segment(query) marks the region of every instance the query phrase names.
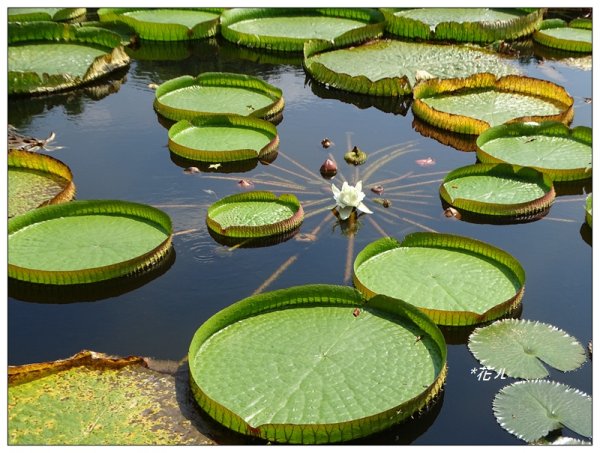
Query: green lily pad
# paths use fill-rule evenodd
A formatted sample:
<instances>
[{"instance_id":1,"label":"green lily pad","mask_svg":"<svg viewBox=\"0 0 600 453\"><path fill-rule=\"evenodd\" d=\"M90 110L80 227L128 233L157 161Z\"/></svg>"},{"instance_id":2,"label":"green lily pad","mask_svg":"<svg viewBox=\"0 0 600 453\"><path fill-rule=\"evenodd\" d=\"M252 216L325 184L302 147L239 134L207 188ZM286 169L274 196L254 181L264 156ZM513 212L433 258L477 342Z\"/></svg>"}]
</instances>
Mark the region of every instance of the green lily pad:
<instances>
[{"instance_id":1,"label":"green lily pad","mask_svg":"<svg viewBox=\"0 0 600 453\"><path fill-rule=\"evenodd\" d=\"M299 227L303 220L304 214L301 204L295 196L290 194L283 194L279 197L270 192L258 191L252 191L225 197L210 206L207 211L206 221L209 229L221 236L240 238L252 238L273 236L285 234Z\"/></svg>"},{"instance_id":2,"label":"green lily pad","mask_svg":"<svg viewBox=\"0 0 600 453\"><path fill-rule=\"evenodd\" d=\"M66 21L75 19L84 16L86 13L86 8L46 8L18 7L10 7L7 16L9 22L49 21Z\"/></svg>"},{"instance_id":3,"label":"green lily pad","mask_svg":"<svg viewBox=\"0 0 600 453\"><path fill-rule=\"evenodd\" d=\"M558 328L547 324L525 320L507 319L497 321L486 327L478 328L470 335L468 346L473 355L487 368L504 371L507 376L526 379L537 379L547 377L549 373L543 362L560 371L571 371L580 367L586 360L586 354L581 344L574 338Z\"/></svg>"},{"instance_id":4,"label":"green lily pad","mask_svg":"<svg viewBox=\"0 0 600 453\"><path fill-rule=\"evenodd\" d=\"M165 82L157 88L154 104L156 111L165 117L175 121L202 116L220 114L233 114L256 117L264 119L275 119L281 112L284 106L284 102L281 90L255 77L239 74L215 72L206 72L197 77L187 76L182 76Z\"/></svg>"},{"instance_id":5,"label":"green lily pad","mask_svg":"<svg viewBox=\"0 0 600 453\"><path fill-rule=\"evenodd\" d=\"M571 129L561 123L553 122L539 123L520 123L508 124L488 129L477 138L477 158L483 163L508 163L513 165L528 166L547 174L555 181L574 181L587 179L592 177L592 128L581 126Z\"/></svg>"},{"instance_id":6,"label":"green lily pad","mask_svg":"<svg viewBox=\"0 0 600 453\"><path fill-rule=\"evenodd\" d=\"M559 49L571 52L581 52L592 53L592 20L579 19L568 25L563 21L560 20L544 21L540 30L536 31L533 36L534 41L548 47Z\"/></svg>"},{"instance_id":7,"label":"green lily pad","mask_svg":"<svg viewBox=\"0 0 600 453\"><path fill-rule=\"evenodd\" d=\"M64 163L47 155L18 150L13 150L8 153L8 218L13 217L42 206L70 201L75 196L75 187L71 171Z\"/></svg>"},{"instance_id":8,"label":"green lily pad","mask_svg":"<svg viewBox=\"0 0 600 453\"><path fill-rule=\"evenodd\" d=\"M489 43L500 40L512 40L533 33L538 27L543 17L543 10L539 9L529 12L517 9L461 8L438 8L394 9L386 8L382 10L386 17L386 31L396 36L407 38L419 38L427 40L450 40L466 42Z\"/></svg>"},{"instance_id":9,"label":"green lily pad","mask_svg":"<svg viewBox=\"0 0 600 453\"><path fill-rule=\"evenodd\" d=\"M305 46L305 67L308 73L319 82L343 90L364 94L379 96L402 96L410 93L416 81L418 71L426 71L435 77L446 78L464 77L481 72L489 72L501 75L518 73L517 69L505 60L493 53L465 46L432 44L386 40L373 41L359 46L331 50L332 44L315 40Z\"/></svg>"},{"instance_id":10,"label":"green lily pad","mask_svg":"<svg viewBox=\"0 0 600 453\"><path fill-rule=\"evenodd\" d=\"M206 426L198 416L188 416L195 408L183 398L178 398L181 393L178 389L185 381L171 371L167 372L156 370L155 362L141 357L118 358L91 351L83 351L65 360L8 367L8 445L203 445L215 443L199 431L199 427L206 431Z\"/></svg>"},{"instance_id":11,"label":"green lily pad","mask_svg":"<svg viewBox=\"0 0 600 453\"><path fill-rule=\"evenodd\" d=\"M585 208L585 219L587 224L592 228L592 218L593 220L592 213L593 204L592 201L592 193L591 193L586 197Z\"/></svg>"},{"instance_id":12,"label":"green lily pad","mask_svg":"<svg viewBox=\"0 0 600 453\"><path fill-rule=\"evenodd\" d=\"M592 398L584 393L561 383L542 380L534 381L519 381L503 388L496 396L493 403L494 413L499 424L510 433L527 442L536 441L551 431L565 427L583 436L592 438Z\"/></svg>"},{"instance_id":13,"label":"green lily pad","mask_svg":"<svg viewBox=\"0 0 600 453\"><path fill-rule=\"evenodd\" d=\"M446 176L440 188L440 195L445 202L459 210L471 213L497 217L508 217L516 219L535 217L547 212L554 200L555 196L552 180L547 176L531 168L514 166L505 164L476 164L455 169Z\"/></svg>"},{"instance_id":14,"label":"green lily pad","mask_svg":"<svg viewBox=\"0 0 600 453\"><path fill-rule=\"evenodd\" d=\"M8 94L33 94L50 92L72 88L89 83L129 64L129 58L123 49L119 35L108 30L94 27L80 27L52 22L8 23L9 42L8 51Z\"/></svg>"},{"instance_id":15,"label":"green lily pad","mask_svg":"<svg viewBox=\"0 0 600 453\"><path fill-rule=\"evenodd\" d=\"M467 78L442 80L436 79L425 80L417 85L414 90L413 113L418 117L434 126L463 134L479 135L488 128L510 122L537 121L560 121L568 124L573 117L573 99L564 88L547 81L521 76L508 75L497 79L494 75L481 73Z\"/></svg>"},{"instance_id":16,"label":"green lily pad","mask_svg":"<svg viewBox=\"0 0 600 453\"><path fill-rule=\"evenodd\" d=\"M220 17L221 8L160 8L156 9L148 8L99 8L98 13L101 22L115 21L125 23L134 29L141 39L156 41L183 41L206 38L216 35Z\"/></svg>"},{"instance_id":17,"label":"green lily pad","mask_svg":"<svg viewBox=\"0 0 600 453\"><path fill-rule=\"evenodd\" d=\"M94 282L142 272L157 263L167 252L171 245L172 230L170 218L160 210L146 205L122 201L106 200L85 200L43 207L10 219L8 223L8 276L18 280L59 285Z\"/></svg>"},{"instance_id":18,"label":"green lily pad","mask_svg":"<svg viewBox=\"0 0 600 453\"><path fill-rule=\"evenodd\" d=\"M198 117L191 120L183 120L172 126L169 130L169 149L174 153L182 157L193 161L212 162L229 162L256 159L264 159L277 152L279 141L276 128L269 122L255 118L229 115L216 115L214 116Z\"/></svg>"},{"instance_id":19,"label":"green lily pad","mask_svg":"<svg viewBox=\"0 0 600 453\"><path fill-rule=\"evenodd\" d=\"M201 408L220 423L236 431L276 442L313 444L346 441L380 431L406 418L429 403L441 389L446 373L446 346L440 331L427 317L410 305L381 296L366 302L353 288L327 285L306 285L253 296L233 304L212 317L197 330L189 348L190 381L193 393Z\"/></svg>"},{"instance_id":20,"label":"green lily pad","mask_svg":"<svg viewBox=\"0 0 600 453\"><path fill-rule=\"evenodd\" d=\"M384 17L378 10L363 8L359 9L331 8L316 9L312 8L234 8L224 12L221 18L221 33L226 39L239 45L250 47L282 51L302 51L305 42L311 39L337 40L348 44L370 38L375 38L383 35Z\"/></svg>"},{"instance_id":21,"label":"green lily pad","mask_svg":"<svg viewBox=\"0 0 600 453\"><path fill-rule=\"evenodd\" d=\"M353 279L355 286L368 297L381 294L410 303L425 313L438 325L456 326L477 324L499 318L519 305L524 291L525 274L519 263L509 254L488 244L465 237L436 233L414 233L407 236L401 243L393 238L383 238L366 246L355 258Z\"/></svg>"}]
</instances>

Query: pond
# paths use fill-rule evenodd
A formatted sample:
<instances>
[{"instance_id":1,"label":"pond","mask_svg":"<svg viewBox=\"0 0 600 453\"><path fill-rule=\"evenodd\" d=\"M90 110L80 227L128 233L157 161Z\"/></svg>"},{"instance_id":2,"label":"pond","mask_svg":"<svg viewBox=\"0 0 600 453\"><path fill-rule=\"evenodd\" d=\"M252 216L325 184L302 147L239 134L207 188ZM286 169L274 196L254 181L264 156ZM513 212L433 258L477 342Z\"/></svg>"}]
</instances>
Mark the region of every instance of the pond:
<instances>
[{"instance_id":1,"label":"pond","mask_svg":"<svg viewBox=\"0 0 600 453\"><path fill-rule=\"evenodd\" d=\"M49 96L8 98L8 122L27 135L45 138L54 130L59 149L47 153L71 167L79 199L119 199L148 204L163 210L172 218L174 255L156 271L130 285L101 284L82 292L38 291L8 282L8 365L63 359L85 349L123 356L136 355L171 361L184 360L194 331L214 313L254 293L312 283L352 285L351 266L355 256L369 243L387 234L400 240L409 233L424 231L458 234L487 242L512 254L526 270L526 281L520 318L554 324L587 345L592 337L592 233L585 223L584 199L591 190L591 182L561 189L548 215L534 222L504 225L478 224L445 217L438 190L442 180L450 170L476 162L475 154L441 143L452 135L444 132L438 141L413 117L408 100L379 99L328 89L311 80L304 71L300 57L246 50L218 39L172 44L141 42L128 68L108 79L105 91L77 90ZM167 146L169 122L153 111L154 91L150 86L183 75L197 75L211 70L254 75L281 89L285 100L283 119L277 126L280 139L279 153L273 162L249 168L203 169L200 173L185 174L187 164L171 154ZM443 395L427 414L355 443L384 444L457 445L523 444L499 426L490 406L497 391L514 379L478 379L479 364L466 347L468 331L448 333L448 375ZM248 180L257 189L294 193L304 205L305 219L298 234L285 242L263 247L229 247L216 242L208 232L205 219L208 206L224 196L245 191L239 181ZM573 125L592 126L592 72L571 59L542 58L538 48L528 43L519 57L507 57L525 74L562 85L575 99ZM334 204L330 182L320 176L319 168L331 154L341 170L333 180L339 188L342 175L353 183L368 176L365 202L375 213L360 217L357 232L344 231L331 211ZM589 359L582 368L568 374L552 370L549 378L592 394L592 368ZM346 166L342 156L355 145L372 156L362 167ZM387 209L372 200L379 196L368 190L374 182L391 180L384 195L392 203ZM230 433L220 437L219 443L240 444L260 442ZM386 153L392 158L381 166L374 164ZM326 149L320 145L325 137L334 143Z\"/></svg>"}]
</instances>

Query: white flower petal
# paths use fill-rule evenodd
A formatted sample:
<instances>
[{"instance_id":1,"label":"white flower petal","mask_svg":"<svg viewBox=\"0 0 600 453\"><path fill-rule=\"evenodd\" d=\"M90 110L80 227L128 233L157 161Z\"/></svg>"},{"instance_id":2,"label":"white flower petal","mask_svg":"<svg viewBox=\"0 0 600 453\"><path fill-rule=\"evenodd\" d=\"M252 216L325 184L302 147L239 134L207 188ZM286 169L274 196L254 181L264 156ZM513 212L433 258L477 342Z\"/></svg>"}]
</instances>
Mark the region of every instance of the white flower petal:
<instances>
[{"instance_id":1,"label":"white flower petal","mask_svg":"<svg viewBox=\"0 0 600 453\"><path fill-rule=\"evenodd\" d=\"M342 185L341 192L347 192L349 190L349 186L347 182L348 181L344 181Z\"/></svg>"},{"instance_id":2,"label":"white flower petal","mask_svg":"<svg viewBox=\"0 0 600 453\"><path fill-rule=\"evenodd\" d=\"M335 199L336 197L336 201L340 193L340 189L338 189L332 182L332 192L334 196Z\"/></svg>"},{"instance_id":3,"label":"white flower petal","mask_svg":"<svg viewBox=\"0 0 600 453\"><path fill-rule=\"evenodd\" d=\"M358 210L365 213L371 214L373 213L365 204L361 202L357 207Z\"/></svg>"},{"instance_id":4,"label":"white flower petal","mask_svg":"<svg viewBox=\"0 0 600 453\"><path fill-rule=\"evenodd\" d=\"M350 206L346 206L339 209L338 210L339 215L342 220L346 220L349 217L352 212L354 208Z\"/></svg>"},{"instance_id":5,"label":"white flower petal","mask_svg":"<svg viewBox=\"0 0 600 453\"><path fill-rule=\"evenodd\" d=\"M358 192L362 192L362 181L358 181L355 186L355 190Z\"/></svg>"}]
</instances>

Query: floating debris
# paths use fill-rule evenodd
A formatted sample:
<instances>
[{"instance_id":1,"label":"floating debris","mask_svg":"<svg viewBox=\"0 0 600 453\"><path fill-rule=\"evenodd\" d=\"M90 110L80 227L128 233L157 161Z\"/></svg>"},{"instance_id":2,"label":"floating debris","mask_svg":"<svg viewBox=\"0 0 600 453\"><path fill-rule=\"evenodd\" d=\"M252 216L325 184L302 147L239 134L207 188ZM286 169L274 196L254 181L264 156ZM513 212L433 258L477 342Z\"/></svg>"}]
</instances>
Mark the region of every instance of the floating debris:
<instances>
[{"instance_id":1,"label":"floating debris","mask_svg":"<svg viewBox=\"0 0 600 453\"><path fill-rule=\"evenodd\" d=\"M381 195L384 191L384 190L383 186L379 185L371 187L371 191L376 194Z\"/></svg>"},{"instance_id":2,"label":"floating debris","mask_svg":"<svg viewBox=\"0 0 600 453\"><path fill-rule=\"evenodd\" d=\"M200 171L198 167L197 167L191 166L193 167L188 167L184 169L184 173L188 174L192 174L199 173Z\"/></svg>"},{"instance_id":3,"label":"floating debris","mask_svg":"<svg viewBox=\"0 0 600 453\"><path fill-rule=\"evenodd\" d=\"M358 307L353 310L353 315L354 317L358 317L359 316L361 312L359 308Z\"/></svg>"},{"instance_id":4,"label":"floating debris","mask_svg":"<svg viewBox=\"0 0 600 453\"><path fill-rule=\"evenodd\" d=\"M299 233L294 236L295 241L296 240L302 242L313 242L317 240L317 238L316 234L308 233Z\"/></svg>"},{"instance_id":5,"label":"floating debris","mask_svg":"<svg viewBox=\"0 0 600 453\"><path fill-rule=\"evenodd\" d=\"M49 151L64 148L61 146L48 146L48 144L54 140L57 135L53 132L45 139L40 139L33 137L24 135L18 132L18 130L13 126L9 124L7 129L8 141L8 150L14 149L28 151L36 151L42 149Z\"/></svg>"},{"instance_id":6,"label":"floating debris","mask_svg":"<svg viewBox=\"0 0 600 453\"><path fill-rule=\"evenodd\" d=\"M460 220L461 216L459 212L454 208L452 207L448 207L444 212L445 217L450 218L455 218Z\"/></svg>"},{"instance_id":7,"label":"floating debris","mask_svg":"<svg viewBox=\"0 0 600 453\"><path fill-rule=\"evenodd\" d=\"M584 103L589 104L593 103L592 102L592 98L586 97L583 98Z\"/></svg>"},{"instance_id":8,"label":"floating debris","mask_svg":"<svg viewBox=\"0 0 600 453\"><path fill-rule=\"evenodd\" d=\"M215 164L210 164L208 167L208 169L215 169L215 170L221 167L223 165L220 163L213 163Z\"/></svg>"},{"instance_id":9,"label":"floating debris","mask_svg":"<svg viewBox=\"0 0 600 453\"><path fill-rule=\"evenodd\" d=\"M385 198L374 198L373 201L381 205L385 208L389 208L391 205L392 204L390 200Z\"/></svg>"},{"instance_id":10,"label":"floating debris","mask_svg":"<svg viewBox=\"0 0 600 453\"><path fill-rule=\"evenodd\" d=\"M159 87L159 85L155 83L149 83L148 86L148 88L155 90Z\"/></svg>"},{"instance_id":11,"label":"floating debris","mask_svg":"<svg viewBox=\"0 0 600 453\"><path fill-rule=\"evenodd\" d=\"M361 150L355 145L352 150L348 152L344 155L344 160L348 163L356 166L361 165L366 162L367 158L367 154Z\"/></svg>"},{"instance_id":12,"label":"floating debris","mask_svg":"<svg viewBox=\"0 0 600 453\"><path fill-rule=\"evenodd\" d=\"M325 161L320 168L320 172L322 176L329 179L333 177L337 174L337 165L334 161L330 159L326 159Z\"/></svg>"},{"instance_id":13,"label":"floating debris","mask_svg":"<svg viewBox=\"0 0 600 453\"><path fill-rule=\"evenodd\" d=\"M324 138L321 142L322 147L324 148L328 148L333 145L333 143L330 139L326 138Z\"/></svg>"},{"instance_id":14,"label":"floating debris","mask_svg":"<svg viewBox=\"0 0 600 453\"><path fill-rule=\"evenodd\" d=\"M419 159L415 161L417 164L423 167L435 165L436 161L432 158L430 157L428 157L424 159Z\"/></svg>"},{"instance_id":15,"label":"floating debris","mask_svg":"<svg viewBox=\"0 0 600 453\"><path fill-rule=\"evenodd\" d=\"M244 189L249 189L254 187L254 183L253 183L250 181L245 179L241 179L238 183L239 186Z\"/></svg>"}]
</instances>

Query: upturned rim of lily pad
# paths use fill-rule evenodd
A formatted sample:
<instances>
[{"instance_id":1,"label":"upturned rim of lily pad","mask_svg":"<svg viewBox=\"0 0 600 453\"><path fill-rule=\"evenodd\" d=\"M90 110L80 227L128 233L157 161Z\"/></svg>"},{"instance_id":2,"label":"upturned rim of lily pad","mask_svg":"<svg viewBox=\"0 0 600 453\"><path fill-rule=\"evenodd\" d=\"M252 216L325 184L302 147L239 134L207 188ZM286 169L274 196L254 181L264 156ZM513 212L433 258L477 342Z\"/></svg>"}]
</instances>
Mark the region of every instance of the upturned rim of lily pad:
<instances>
[{"instance_id":1,"label":"upturned rim of lily pad","mask_svg":"<svg viewBox=\"0 0 600 453\"><path fill-rule=\"evenodd\" d=\"M591 41L592 37L592 21L588 19L579 18L581 19L575 19L567 24L563 19L549 19L542 22L540 28L533 35L533 40L538 43L544 46L568 52L585 53L591 53L593 45ZM589 31L590 41L585 41L574 39L560 38L547 32L547 30L560 29L562 28L568 29L568 28L585 30Z\"/></svg>"}]
</instances>

